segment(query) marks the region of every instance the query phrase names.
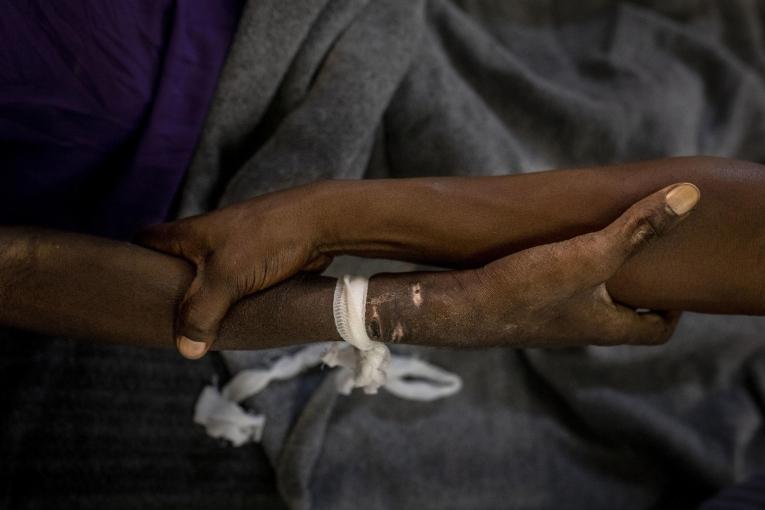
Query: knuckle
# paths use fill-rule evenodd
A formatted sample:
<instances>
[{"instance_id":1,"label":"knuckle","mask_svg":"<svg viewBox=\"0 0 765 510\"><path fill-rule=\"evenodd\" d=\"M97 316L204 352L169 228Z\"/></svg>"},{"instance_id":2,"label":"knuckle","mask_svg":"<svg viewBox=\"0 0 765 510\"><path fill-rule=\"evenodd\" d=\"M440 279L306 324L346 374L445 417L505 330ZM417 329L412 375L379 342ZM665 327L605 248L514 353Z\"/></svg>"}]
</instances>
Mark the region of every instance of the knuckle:
<instances>
[{"instance_id":1,"label":"knuckle","mask_svg":"<svg viewBox=\"0 0 765 510\"><path fill-rule=\"evenodd\" d=\"M656 225L651 221L651 217L649 216L639 220L633 232L631 241L633 245L640 246L644 245L659 236L659 232Z\"/></svg>"},{"instance_id":2,"label":"knuckle","mask_svg":"<svg viewBox=\"0 0 765 510\"><path fill-rule=\"evenodd\" d=\"M659 236L663 230L662 224L657 218L657 214L652 210L646 210L627 218L623 232L623 237L626 241L625 248L629 253L646 245Z\"/></svg>"}]
</instances>

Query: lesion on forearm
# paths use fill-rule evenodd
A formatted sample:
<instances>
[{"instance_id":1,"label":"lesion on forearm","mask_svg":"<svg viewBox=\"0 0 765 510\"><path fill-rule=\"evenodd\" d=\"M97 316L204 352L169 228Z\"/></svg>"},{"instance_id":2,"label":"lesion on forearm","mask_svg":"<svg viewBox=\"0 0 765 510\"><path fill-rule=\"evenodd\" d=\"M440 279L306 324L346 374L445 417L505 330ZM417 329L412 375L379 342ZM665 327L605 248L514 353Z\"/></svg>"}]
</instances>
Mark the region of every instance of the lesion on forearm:
<instances>
[{"instance_id":1,"label":"lesion on forearm","mask_svg":"<svg viewBox=\"0 0 765 510\"><path fill-rule=\"evenodd\" d=\"M477 347L483 345L478 338L482 332L475 326L481 322L480 303L471 302L470 297L476 295L467 288L476 284L471 270L454 270L450 271L399 273L383 273L375 275L369 281L365 319L367 334L373 340L393 343L414 344L447 347Z\"/></svg>"}]
</instances>

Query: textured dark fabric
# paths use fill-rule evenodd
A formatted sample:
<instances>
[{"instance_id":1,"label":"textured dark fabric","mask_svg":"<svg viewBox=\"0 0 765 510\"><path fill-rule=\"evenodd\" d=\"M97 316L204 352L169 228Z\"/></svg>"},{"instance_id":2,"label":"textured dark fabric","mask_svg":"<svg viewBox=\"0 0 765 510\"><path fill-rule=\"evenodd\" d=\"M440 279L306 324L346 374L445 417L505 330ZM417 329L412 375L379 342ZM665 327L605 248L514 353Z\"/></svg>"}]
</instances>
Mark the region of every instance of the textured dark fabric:
<instances>
[{"instance_id":1,"label":"textured dark fabric","mask_svg":"<svg viewBox=\"0 0 765 510\"><path fill-rule=\"evenodd\" d=\"M138 228L165 220L177 190L191 160L217 82L217 78L237 26L242 0L211 2L204 0L127 0L107 3L100 0L69 0L62 2L7 0L2 3L0 23L0 224L33 224L129 239Z\"/></svg>"},{"instance_id":2,"label":"textured dark fabric","mask_svg":"<svg viewBox=\"0 0 765 510\"><path fill-rule=\"evenodd\" d=\"M45 338L15 331L0 330L0 505L1 509L68 509L203 508L208 509L283 508L271 470L261 448L257 444L234 450L205 435L203 429L192 425L193 406L200 389L214 377L225 378L227 373L218 355L196 362L185 361L173 351L144 349Z\"/></svg>"},{"instance_id":3,"label":"textured dark fabric","mask_svg":"<svg viewBox=\"0 0 765 510\"><path fill-rule=\"evenodd\" d=\"M275 189L329 177L501 174L678 155L711 154L765 162L765 5L756 0L532 1L480 0L256 0L247 4L182 195L180 215L195 213ZM326 369L294 381L275 384L249 403L268 416L263 443L275 470L281 494L293 509L462 508L691 509L720 489L765 468L765 318L703 316L687 314L671 343L663 347L472 351L410 350L462 376L465 386L459 396L431 403L405 402L387 394L338 396ZM267 361L275 352L230 354L227 359L234 368ZM364 263L344 270L364 271Z\"/></svg>"},{"instance_id":4,"label":"textured dark fabric","mask_svg":"<svg viewBox=\"0 0 765 510\"><path fill-rule=\"evenodd\" d=\"M765 509L765 475L758 475L745 482L723 490L714 498L704 503L698 510L760 510Z\"/></svg>"}]
</instances>

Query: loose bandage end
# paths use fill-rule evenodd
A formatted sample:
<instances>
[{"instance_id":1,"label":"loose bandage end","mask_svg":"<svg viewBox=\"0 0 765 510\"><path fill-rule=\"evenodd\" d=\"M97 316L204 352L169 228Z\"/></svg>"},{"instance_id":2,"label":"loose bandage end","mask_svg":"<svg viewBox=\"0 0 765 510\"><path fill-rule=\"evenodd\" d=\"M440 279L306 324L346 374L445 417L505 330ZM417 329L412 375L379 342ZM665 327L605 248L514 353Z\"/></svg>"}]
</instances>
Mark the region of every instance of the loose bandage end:
<instances>
[{"instance_id":1,"label":"loose bandage end","mask_svg":"<svg viewBox=\"0 0 765 510\"><path fill-rule=\"evenodd\" d=\"M368 281L367 277L346 275L337 280L333 303L333 313L338 333L349 346L333 346L322 359L328 366L342 366L348 369L343 376L338 377L338 388L343 393L349 393L354 387L360 387L367 393L376 393L380 386L385 384L387 377L387 371L390 361L390 351L384 343L371 340L366 333L365 316Z\"/></svg>"}]
</instances>

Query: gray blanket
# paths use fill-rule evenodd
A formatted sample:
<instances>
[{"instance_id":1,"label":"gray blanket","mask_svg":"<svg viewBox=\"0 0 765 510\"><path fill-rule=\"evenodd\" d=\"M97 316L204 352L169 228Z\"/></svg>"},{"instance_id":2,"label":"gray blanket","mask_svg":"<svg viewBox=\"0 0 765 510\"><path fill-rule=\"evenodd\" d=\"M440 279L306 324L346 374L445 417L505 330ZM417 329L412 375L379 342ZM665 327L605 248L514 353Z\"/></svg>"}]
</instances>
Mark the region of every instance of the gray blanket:
<instances>
[{"instance_id":1,"label":"gray blanket","mask_svg":"<svg viewBox=\"0 0 765 510\"><path fill-rule=\"evenodd\" d=\"M713 154L765 162L765 5L755 0L572 1L323 0L251 0L247 5L178 208L183 217L276 189L325 178L349 178L503 174L587 164L601 164L685 154ZM405 402L387 394L338 396L327 373L316 370L297 380L276 384L248 404L269 415L263 443L277 475L280 492L291 508L558 508L607 509L690 508L719 488L765 468L765 319L687 315L667 346L536 350L448 351L408 349L461 375L466 385L458 396L431 403ZM273 352L231 354L226 358L234 370L273 358ZM362 262L345 260L347 270L370 271Z\"/></svg>"}]
</instances>

